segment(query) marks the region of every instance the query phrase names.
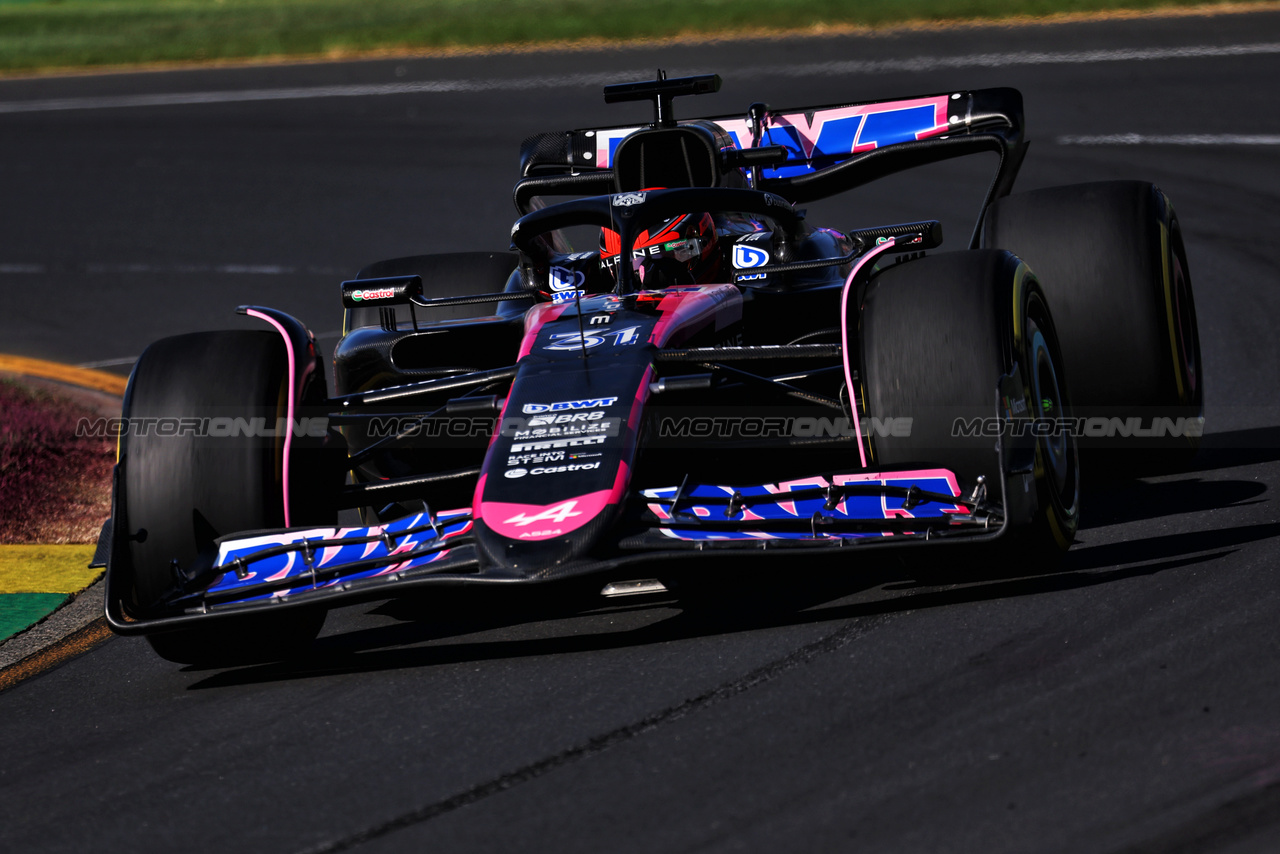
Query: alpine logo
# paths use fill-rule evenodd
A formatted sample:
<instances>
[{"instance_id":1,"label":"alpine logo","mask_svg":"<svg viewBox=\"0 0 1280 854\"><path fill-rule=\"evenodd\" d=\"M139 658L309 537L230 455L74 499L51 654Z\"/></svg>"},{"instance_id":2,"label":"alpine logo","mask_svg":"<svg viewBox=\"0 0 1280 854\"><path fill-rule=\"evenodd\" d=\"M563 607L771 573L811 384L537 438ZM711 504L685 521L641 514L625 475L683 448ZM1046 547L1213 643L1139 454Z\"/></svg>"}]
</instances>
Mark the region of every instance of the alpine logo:
<instances>
[{"instance_id":1,"label":"alpine logo","mask_svg":"<svg viewBox=\"0 0 1280 854\"><path fill-rule=\"evenodd\" d=\"M548 412L559 412L575 410L600 408L612 405L619 399L615 396L602 398L564 401L556 402L551 404L533 403L524 404L522 408L523 413L531 415Z\"/></svg>"},{"instance_id":2,"label":"alpine logo","mask_svg":"<svg viewBox=\"0 0 1280 854\"><path fill-rule=\"evenodd\" d=\"M612 202L612 206L627 207L644 203L648 193L642 192L625 193L614 195Z\"/></svg>"},{"instance_id":3,"label":"alpine logo","mask_svg":"<svg viewBox=\"0 0 1280 854\"><path fill-rule=\"evenodd\" d=\"M770 260L770 255L765 251L753 246L741 244L734 244L732 262L735 269L746 269L765 266Z\"/></svg>"},{"instance_id":4,"label":"alpine logo","mask_svg":"<svg viewBox=\"0 0 1280 854\"><path fill-rule=\"evenodd\" d=\"M570 518L584 515L579 511L575 510L577 499L550 506L533 515L527 515L523 512L505 520L505 524L511 524L523 527L538 522L549 522L562 523Z\"/></svg>"}]
</instances>

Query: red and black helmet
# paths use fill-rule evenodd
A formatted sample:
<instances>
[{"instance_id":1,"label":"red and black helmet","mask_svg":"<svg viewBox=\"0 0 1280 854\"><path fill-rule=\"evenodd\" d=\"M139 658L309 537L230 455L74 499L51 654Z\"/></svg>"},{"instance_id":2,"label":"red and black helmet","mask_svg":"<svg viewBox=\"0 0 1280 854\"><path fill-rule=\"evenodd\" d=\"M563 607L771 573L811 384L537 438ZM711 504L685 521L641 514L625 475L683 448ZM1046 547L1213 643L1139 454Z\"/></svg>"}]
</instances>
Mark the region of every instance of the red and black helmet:
<instances>
[{"instance_id":1,"label":"red and black helmet","mask_svg":"<svg viewBox=\"0 0 1280 854\"><path fill-rule=\"evenodd\" d=\"M642 287L649 291L671 286L701 284L714 281L720 272L720 256L717 243L718 236L713 217L705 212L677 216L638 234L632 248L633 263ZM621 250L621 237L611 229L601 229L601 260L609 269L614 269Z\"/></svg>"}]
</instances>

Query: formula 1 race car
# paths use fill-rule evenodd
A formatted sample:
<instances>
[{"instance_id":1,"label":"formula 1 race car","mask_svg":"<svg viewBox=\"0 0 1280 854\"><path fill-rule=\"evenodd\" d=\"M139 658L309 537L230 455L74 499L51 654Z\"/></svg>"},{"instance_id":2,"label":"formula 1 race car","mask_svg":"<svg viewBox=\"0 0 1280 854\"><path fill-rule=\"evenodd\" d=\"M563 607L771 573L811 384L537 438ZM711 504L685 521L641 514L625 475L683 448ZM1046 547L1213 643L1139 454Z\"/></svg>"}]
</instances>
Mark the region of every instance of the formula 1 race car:
<instances>
[{"instance_id":1,"label":"formula 1 race car","mask_svg":"<svg viewBox=\"0 0 1280 854\"><path fill-rule=\"evenodd\" d=\"M783 110L753 103L744 115L676 122L673 98L718 90L717 75L671 79L605 86L605 101L652 100L652 124L539 134L523 142L510 253L452 253L375 262L342 284L345 330L334 357L336 395L330 396L316 342L300 321L267 307L239 308L265 328L181 335L153 343L137 361L127 389L111 516L100 544L107 558L107 619L118 634L146 634L159 655L178 662L212 662L283 654L310 644L330 606L401 595L541 589L599 604L601 597L696 588L698 579L755 557L788 560L835 554L854 572L885 550L994 542L989 559L1024 561L1030 571L1069 548L1079 519L1081 452L1169 460L1193 452L1203 415L1195 314L1182 235L1168 198L1147 182L1106 182L1009 194L1026 149L1021 94L1000 88ZM943 240L936 220L840 231L810 224L797 204L831 196L900 170L977 152L995 152L1000 162L966 249L929 255ZM955 548L932 551L940 567L957 558Z\"/></svg>"}]
</instances>

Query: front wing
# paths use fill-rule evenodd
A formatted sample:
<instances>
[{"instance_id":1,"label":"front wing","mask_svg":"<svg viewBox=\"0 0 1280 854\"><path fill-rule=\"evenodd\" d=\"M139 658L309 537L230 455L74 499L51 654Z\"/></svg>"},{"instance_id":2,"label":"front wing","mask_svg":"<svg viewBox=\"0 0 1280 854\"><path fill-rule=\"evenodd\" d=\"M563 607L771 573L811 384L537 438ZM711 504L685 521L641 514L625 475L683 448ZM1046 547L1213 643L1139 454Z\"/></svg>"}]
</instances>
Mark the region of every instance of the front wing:
<instances>
[{"instance_id":1,"label":"front wing","mask_svg":"<svg viewBox=\"0 0 1280 854\"><path fill-rule=\"evenodd\" d=\"M143 634L246 613L306 606L330 607L355 601L390 598L417 587L529 584L611 572L675 557L776 555L797 549L852 552L929 543L988 540L1000 535L1008 524L1002 510L1006 483L997 486L1002 494L989 503L985 494L962 496L954 474L944 468L824 475L780 483L736 487L690 483L646 490L634 496L634 524L618 526L625 532L609 555L521 572L481 568L470 534L473 520L471 509L412 514L383 525L367 527L313 527L239 534L219 539L217 556L209 567L176 584L162 614L143 617L127 613L118 591L119 573L108 572L107 617L113 629L121 634Z\"/></svg>"}]
</instances>

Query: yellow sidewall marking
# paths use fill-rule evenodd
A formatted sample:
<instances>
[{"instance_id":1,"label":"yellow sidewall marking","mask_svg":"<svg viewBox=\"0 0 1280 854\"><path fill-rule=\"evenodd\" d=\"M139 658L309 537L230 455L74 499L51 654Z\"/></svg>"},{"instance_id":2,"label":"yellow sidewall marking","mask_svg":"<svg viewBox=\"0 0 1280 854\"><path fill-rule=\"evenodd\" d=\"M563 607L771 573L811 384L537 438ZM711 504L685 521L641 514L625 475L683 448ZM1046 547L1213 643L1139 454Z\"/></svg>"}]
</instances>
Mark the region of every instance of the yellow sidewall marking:
<instances>
[{"instance_id":1,"label":"yellow sidewall marking","mask_svg":"<svg viewBox=\"0 0 1280 854\"><path fill-rule=\"evenodd\" d=\"M1013 289L1013 320L1015 356L1021 359L1024 333L1021 308L1023 301L1024 281L1029 270L1028 266L1021 261L1016 268Z\"/></svg>"}]
</instances>

